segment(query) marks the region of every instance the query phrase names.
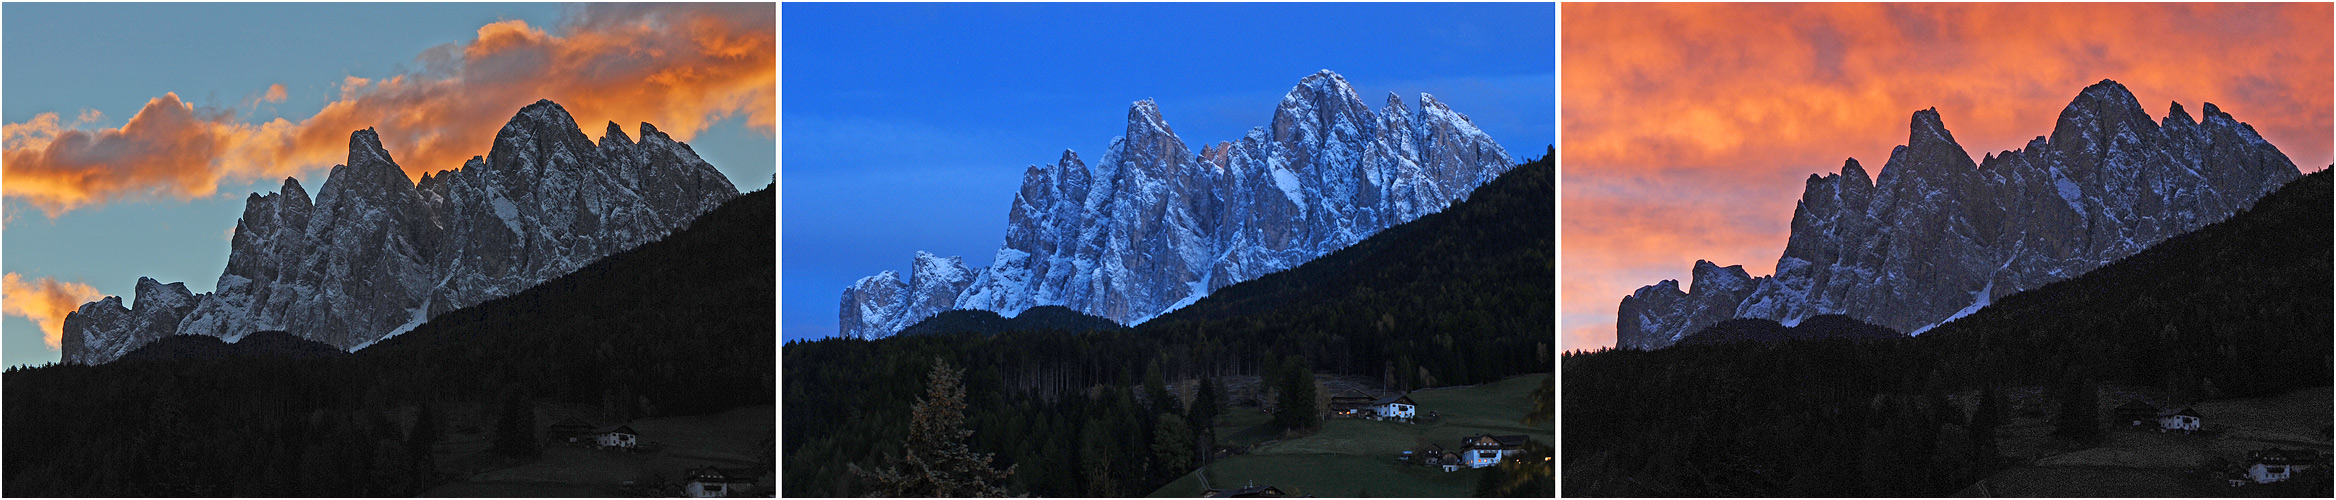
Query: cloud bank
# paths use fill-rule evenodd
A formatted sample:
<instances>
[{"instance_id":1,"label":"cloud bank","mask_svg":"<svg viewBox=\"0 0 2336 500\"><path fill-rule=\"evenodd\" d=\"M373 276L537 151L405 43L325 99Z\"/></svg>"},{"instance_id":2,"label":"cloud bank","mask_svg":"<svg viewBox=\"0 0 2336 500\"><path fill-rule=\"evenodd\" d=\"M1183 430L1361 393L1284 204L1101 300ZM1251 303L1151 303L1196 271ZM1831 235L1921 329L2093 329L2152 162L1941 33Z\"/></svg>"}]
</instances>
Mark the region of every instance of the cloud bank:
<instances>
[{"instance_id":1,"label":"cloud bank","mask_svg":"<svg viewBox=\"0 0 2336 500\"><path fill-rule=\"evenodd\" d=\"M679 140L687 140L717 121L741 115L749 128L773 134L775 123L776 48L775 6L771 4L588 4L567 12L559 26L548 30L514 19L482 25L473 40L428 48L414 59L421 69L380 79L344 77L333 100L317 113L296 123L280 118L262 123L245 123L230 110L208 110L189 105L172 92L152 99L120 128L83 129L97 117L89 111L67 124L55 113L42 113L29 122L5 124L1 195L39 209L52 218L72 210L123 199L157 197L192 199L215 194L222 182L272 179L328 167L346 158L347 136L355 130L373 127L414 180L427 172L460 168L463 160L489 151L496 131L518 109L541 98L559 102L596 138L601 124L649 122ZM280 102L288 97L281 83L254 94L253 102Z\"/></svg>"},{"instance_id":2,"label":"cloud bank","mask_svg":"<svg viewBox=\"0 0 2336 500\"><path fill-rule=\"evenodd\" d=\"M84 303L101 299L105 296L89 285L71 282L60 282L44 276L27 283L18 273L7 273L0 277L0 314L27 318L35 323L42 333L45 345L52 350L61 349L61 334L65 317Z\"/></svg>"}]
</instances>

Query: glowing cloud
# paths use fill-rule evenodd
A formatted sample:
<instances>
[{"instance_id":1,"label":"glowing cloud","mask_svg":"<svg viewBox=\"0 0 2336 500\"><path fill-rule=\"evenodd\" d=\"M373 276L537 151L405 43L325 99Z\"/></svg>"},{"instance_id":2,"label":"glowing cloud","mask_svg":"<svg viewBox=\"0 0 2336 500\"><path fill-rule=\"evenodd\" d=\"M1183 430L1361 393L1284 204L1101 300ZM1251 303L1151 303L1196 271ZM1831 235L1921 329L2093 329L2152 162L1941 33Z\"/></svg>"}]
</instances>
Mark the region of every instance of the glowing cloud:
<instances>
[{"instance_id":1,"label":"glowing cloud","mask_svg":"<svg viewBox=\"0 0 2336 500\"><path fill-rule=\"evenodd\" d=\"M45 113L28 122L5 125L5 196L41 209L52 218L73 209L130 197L162 196L189 199L215 194L221 181L275 178L326 167L345 159L349 133L373 127L415 180L427 172L459 168L464 159L488 152L498 129L518 109L541 98L559 102L596 138L601 124L649 122L678 140L688 140L715 122L741 115L749 128L768 134L775 130L776 37L774 4L588 4L574 11L550 32L515 19L486 24L470 42L432 47L415 58L421 70L377 80L346 75L338 84L339 97L313 116L294 123L281 119L255 124L238 121L231 111L196 109L170 93L151 101L121 129L80 130L92 118L62 125L55 113ZM259 94L258 102L279 102L288 97L279 83Z\"/></svg>"},{"instance_id":2,"label":"glowing cloud","mask_svg":"<svg viewBox=\"0 0 2336 500\"><path fill-rule=\"evenodd\" d=\"M1912 111L1935 107L1972 156L2020 147L2033 136L2049 134L2061 109L2084 87L2107 77L2125 84L2149 111L2162 115L2175 100L2195 111L2208 101L2248 123L2307 170L2327 166L2333 154L2330 4L1567 4L1562 7L1562 138L1566 350L1612 345L1615 310L1621 296L1662 279L1684 279L1696 258L1744 266L1755 275L1769 274L1789 234L1789 219L1808 173L1838 172L1844 158L1855 157L1877 175L1893 146L1903 143Z\"/></svg>"},{"instance_id":3,"label":"glowing cloud","mask_svg":"<svg viewBox=\"0 0 2336 500\"><path fill-rule=\"evenodd\" d=\"M84 303L100 299L105 296L91 286L72 282L61 282L45 277L27 283L16 273L7 273L0 277L0 313L26 318L36 323L42 333L45 345L52 350L61 349L61 336L65 317Z\"/></svg>"}]
</instances>

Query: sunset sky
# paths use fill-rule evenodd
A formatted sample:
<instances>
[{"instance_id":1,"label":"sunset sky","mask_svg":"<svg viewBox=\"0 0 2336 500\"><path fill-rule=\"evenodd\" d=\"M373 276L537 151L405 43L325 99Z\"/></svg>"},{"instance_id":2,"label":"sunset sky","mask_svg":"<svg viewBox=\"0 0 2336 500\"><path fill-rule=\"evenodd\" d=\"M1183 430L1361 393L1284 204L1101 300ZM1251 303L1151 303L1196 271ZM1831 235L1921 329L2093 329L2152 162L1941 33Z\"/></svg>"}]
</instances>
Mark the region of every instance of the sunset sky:
<instances>
[{"instance_id":1,"label":"sunset sky","mask_svg":"<svg viewBox=\"0 0 2336 500\"><path fill-rule=\"evenodd\" d=\"M1095 162L1125 129L1129 103L1153 97L1166 120L1189 145L1237 140L1252 127L1267 125L1281 97L1303 78L1325 68L1341 73L1375 111L1392 91L1416 108L1420 92L1430 93L1471 119L1519 159L1539 157L1555 139L1555 5L1543 3L1321 3L893 4L791 3L783 6L784 142L782 334L788 341L834 335L841 292L856 280L886 270L906 270L916 250L963 257L970 267L987 267L1003 241L1009 204L1026 166L1053 162L1068 148Z\"/></svg>"},{"instance_id":2,"label":"sunset sky","mask_svg":"<svg viewBox=\"0 0 2336 500\"><path fill-rule=\"evenodd\" d=\"M562 104L593 139L613 120L631 131L644 121L689 144L743 191L768 185L776 170L776 29L774 4L111 4L7 4L4 11L5 177L5 319L0 322L0 350L10 366L58 360L54 345L65 311L105 294L129 297L139 276L184 283L194 293L210 292L224 267L231 233L248 193L275 191L291 175L315 195L330 167L345 160L350 132L370 126L409 176L459 167L463 159L487 153L496 132L520 107L546 97Z\"/></svg>"},{"instance_id":3,"label":"sunset sky","mask_svg":"<svg viewBox=\"0 0 2336 500\"><path fill-rule=\"evenodd\" d=\"M2206 101L2248 123L2308 173L2331 163L2331 4L1636 4L1565 4L1561 9L1563 348L1588 349L1613 345L1618 300L1641 286L1676 278L1684 289L1696 259L1742 265L1755 276L1770 275L1787 239L1792 212L1809 174L1835 172L1852 156L1873 171L1884 164L1892 147L1905 143L1911 113L1936 106L1946 126L1973 156L2022 147L2032 137L2048 135L2061 109L2086 86L2107 78L2123 83L2156 119L2179 101L2195 117Z\"/></svg>"}]
</instances>

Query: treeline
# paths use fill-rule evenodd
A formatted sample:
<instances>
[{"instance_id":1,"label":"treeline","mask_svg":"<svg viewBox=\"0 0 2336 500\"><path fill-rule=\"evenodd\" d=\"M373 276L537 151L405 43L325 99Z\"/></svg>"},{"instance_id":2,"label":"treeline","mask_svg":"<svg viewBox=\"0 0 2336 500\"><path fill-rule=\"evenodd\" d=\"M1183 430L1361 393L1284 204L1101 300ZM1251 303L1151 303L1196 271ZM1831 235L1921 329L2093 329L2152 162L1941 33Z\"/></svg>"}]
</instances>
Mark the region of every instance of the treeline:
<instances>
[{"instance_id":1,"label":"treeline","mask_svg":"<svg viewBox=\"0 0 2336 500\"><path fill-rule=\"evenodd\" d=\"M1167 384L1251 374L1280 387L1302 372L1309 391L1315 372L1371 377L1397 389L1478 383L1550 369L1554 304L1554 158L1544 156L1480 187L1465 201L1305 265L1219 290L1204 300L1126 331L1015 330L996 334L906 335L874 341L835 339L790 342L783 347L783 482L785 496L861 496L874 487L848 468L885 463L902 452L911 412L937 359L964 369L965 415L973 451L996 453L996 468L1015 467L1004 491L1041 496L1130 496L1147 494L1201 465L1209 444L1208 424L1223 405L1221 391L1202 385L1220 403L1184 405ZM1283 426L1311 427L1292 411Z\"/></svg>"},{"instance_id":2,"label":"treeline","mask_svg":"<svg viewBox=\"0 0 2336 500\"><path fill-rule=\"evenodd\" d=\"M2323 170L2290 184L2229 220L2174 239L2078 278L2010 296L1977 313L1907 340L1832 340L1680 346L1656 351L1612 350L1567 353L1562 361L1566 496L1948 496L2003 465L1995 451L1994 429L2008 418L2003 392L2013 387L2041 387L2052 402L2043 413L2065 446L2083 446L2101 437L2095 390L2103 383L2159 388L2179 400L2272 394L2332 384L2332 260L2331 174Z\"/></svg>"},{"instance_id":3,"label":"treeline","mask_svg":"<svg viewBox=\"0 0 2336 500\"><path fill-rule=\"evenodd\" d=\"M710 413L745 405L772 404L775 393L775 309L774 196L768 188L732 200L664 239L597 261L581 270L515 295L441 315L422 327L353 354L301 359L272 356L199 357L8 370L5 376L6 496L412 496L449 477L438 471L429 446L450 433L493 435L507 454L526 455L534 438L533 422L498 431L491 422L530 418L536 405L555 402L597 406L615 419Z\"/></svg>"}]
</instances>

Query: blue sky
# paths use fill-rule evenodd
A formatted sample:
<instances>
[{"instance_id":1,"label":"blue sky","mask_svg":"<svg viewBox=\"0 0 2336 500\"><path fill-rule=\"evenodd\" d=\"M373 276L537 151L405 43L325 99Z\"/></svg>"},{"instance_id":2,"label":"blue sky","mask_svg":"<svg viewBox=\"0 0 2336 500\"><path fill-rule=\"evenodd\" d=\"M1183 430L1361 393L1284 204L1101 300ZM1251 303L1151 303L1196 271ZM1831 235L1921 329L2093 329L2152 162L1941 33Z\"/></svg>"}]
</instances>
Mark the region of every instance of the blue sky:
<instances>
[{"instance_id":1,"label":"blue sky","mask_svg":"<svg viewBox=\"0 0 2336 500\"><path fill-rule=\"evenodd\" d=\"M21 124L44 112L70 117L91 108L105 115L90 127L119 127L151 99L172 91L197 106L232 106L274 83L286 86L286 100L244 109L243 122L259 122L281 117L298 123L334 99L344 76L380 79L417 70L416 56L433 46L472 41L482 25L513 18L549 30L559 25L566 6L552 3L336 4L8 4L1 8L0 73L0 119ZM229 236L248 193L275 191L280 179L220 185L220 195L188 201L159 196L76 209L52 220L37 210L11 204L0 250L5 272L88 284L109 295L129 296L139 276L184 283L197 294L211 290L225 265ZM768 185L776 166L774 136L746 128L735 115L698 134L688 143L743 191ZM0 356L10 366L56 361L60 353L45 347L33 322L13 314L0 321ZM323 183L328 164L311 167L297 176L312 195ZM600 127L587 123L587 134L597 138Z\"/></svg>"},{"instance_id":2,"label":"blue sky","mask_svg":"<svg viewBox=\"0 0 2336 500\"><path fill-rule=\"evenodd\" d=\"M1299 79L1323 68L1342 73L1375 108L1393 91L1414 107L1420 92L1430 93L1466 115L1520 159L1539 157L1555 139L1555 4L1321 4L872 4L792 3L781 6L781 160L787 166L782 189L782 334L787 341L834 335L841 291L860 277L906 268L916 250L963 257L969 267L987 267L1003 239L1008 204L1026 166L1054 161L1067 148L1098 159L1112 138L1122 134L1130 102L1156 98L1164 117L1190 145L1235 140L1252 127L1268 124L1276 103Z\"/></svg>"}]
</instances>

